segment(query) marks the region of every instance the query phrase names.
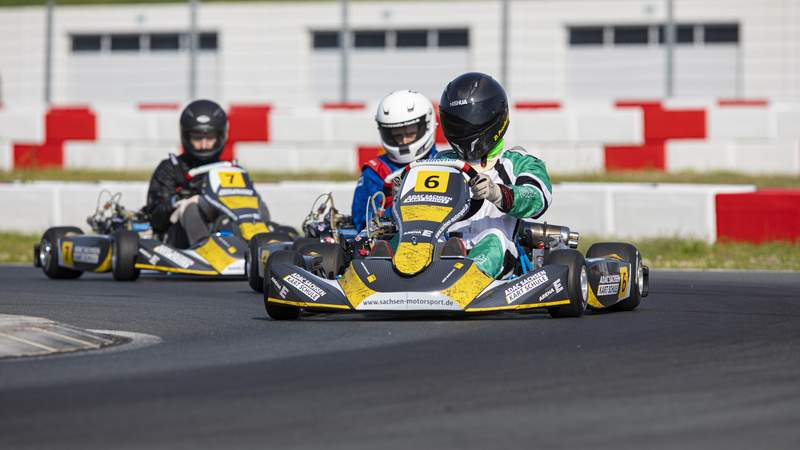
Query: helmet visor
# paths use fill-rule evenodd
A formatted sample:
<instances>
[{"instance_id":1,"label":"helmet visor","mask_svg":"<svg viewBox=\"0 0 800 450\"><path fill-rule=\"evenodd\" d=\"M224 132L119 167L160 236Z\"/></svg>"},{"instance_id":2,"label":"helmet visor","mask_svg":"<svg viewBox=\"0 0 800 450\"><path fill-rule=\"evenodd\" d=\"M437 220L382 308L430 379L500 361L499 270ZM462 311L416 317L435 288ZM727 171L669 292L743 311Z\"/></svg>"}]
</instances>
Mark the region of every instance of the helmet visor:
<instances>
[{"instance_id":1,"label":"helmet visor","mask_svg":"<svg viewBox=\"0 0 800 450\"><path fill-rule=\"evenodd\" d=\"M427 125L424 116L412 120L404 122L392 124L379 123L378 127L380 132L381 138L386 145L394 147L407 146L416 142L425 136L427 129Z\"/></svg>"}]
</instances>

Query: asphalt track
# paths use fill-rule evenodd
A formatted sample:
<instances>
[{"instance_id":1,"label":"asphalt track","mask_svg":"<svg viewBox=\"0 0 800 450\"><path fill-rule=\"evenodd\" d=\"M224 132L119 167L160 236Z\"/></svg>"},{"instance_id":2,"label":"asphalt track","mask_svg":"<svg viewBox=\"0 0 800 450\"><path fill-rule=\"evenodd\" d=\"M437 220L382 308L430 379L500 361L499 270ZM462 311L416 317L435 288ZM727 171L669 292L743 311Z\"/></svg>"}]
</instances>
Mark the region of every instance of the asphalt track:
<instances>
[{"instance_id":1,"label":"asphalt track","mask_svg":"<svg viewBox=\"0 0 800 450\"><path fill-rule=\"evenodd\" d=\"M464 320L366 320L358 316L314 317L287 324L267 319L260 299L243 283L144 278L135 283L114 283L109 276L87 276L75 281L52 281L33 268L1 267L0 272L0 313L41 316L86 328L129 331L159 336L164 342L144 348L0 361L0 448L283 448L409 449L578 448L605 449L648 448L800 449L800 273L652 272L651 295L638 311L553 320L543 313Z\"/></svg>"}]
</instances>

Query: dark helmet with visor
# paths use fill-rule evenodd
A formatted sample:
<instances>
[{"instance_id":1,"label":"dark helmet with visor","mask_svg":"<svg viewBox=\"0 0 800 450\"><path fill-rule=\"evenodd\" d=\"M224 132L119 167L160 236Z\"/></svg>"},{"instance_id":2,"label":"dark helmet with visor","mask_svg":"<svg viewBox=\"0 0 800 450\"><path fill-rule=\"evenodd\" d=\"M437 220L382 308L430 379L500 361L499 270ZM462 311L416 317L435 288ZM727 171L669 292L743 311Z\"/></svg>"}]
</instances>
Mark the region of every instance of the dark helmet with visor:
<instances>
[{"instance_id":1,"label":"dark helmet with visor","mask_svg":"<svg viewBox=\"0 0 800 450\"><path fill-rule=\"evenodd\" d=\"M203 164L218 161L227 140L228 132L228 119L226 113L219 104L209 100L196 100L187 105L180 116L180 130L182 146L185 152L197 162ZM216 140L212 148L205 150L195 148L191 141L205 138L215 138Z\"/></svg>"},{"instance_id":2,"label":"dark helmet with visor","mask_svg":"<svg viewBox=\"0 0 800 450\"><path fill-rule=\"evenodd\" d=\"M469 161L484 160L491 150L495 148L502 139L508 127L509 119L509 110L507 96L501 85L490 76L482 73L472 72L460 75L448 84L442 95L440 103L440 121L445 137L462 159Z\"/></svg>"}]
</instances>

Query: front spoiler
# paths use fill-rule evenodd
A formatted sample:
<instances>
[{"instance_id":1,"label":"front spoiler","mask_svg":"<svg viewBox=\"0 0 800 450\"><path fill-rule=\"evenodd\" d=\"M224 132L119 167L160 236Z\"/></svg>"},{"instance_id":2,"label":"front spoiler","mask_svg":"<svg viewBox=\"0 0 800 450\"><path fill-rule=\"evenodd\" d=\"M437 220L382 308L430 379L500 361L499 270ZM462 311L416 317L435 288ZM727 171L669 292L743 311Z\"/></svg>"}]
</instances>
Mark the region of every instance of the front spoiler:
<instances>
[{"instance_id":1,"label":"front spoiler","mask_svg":"<svg viewBox=\"0 0 800 450\"><path fill-rule=\"evenodd\" d=\"M352 264L340 280L327 280L298 267L286 264L275 264L270 270L265 281L268 285L265 301L312 310L399 313L417 312L434 313L479 313L528 310L568 304L567 283L568 266L552 265L511 280L491 280L476 269L467 271L471 267L467 265L460 278L438 290L412 291L407 287L414 287L417 276L403 278L397 287L407 289L383 289L379 291L370 288L369 277L364 277ZM465 297L464 293L475 293Z\"/></svg>"}]
</instances>

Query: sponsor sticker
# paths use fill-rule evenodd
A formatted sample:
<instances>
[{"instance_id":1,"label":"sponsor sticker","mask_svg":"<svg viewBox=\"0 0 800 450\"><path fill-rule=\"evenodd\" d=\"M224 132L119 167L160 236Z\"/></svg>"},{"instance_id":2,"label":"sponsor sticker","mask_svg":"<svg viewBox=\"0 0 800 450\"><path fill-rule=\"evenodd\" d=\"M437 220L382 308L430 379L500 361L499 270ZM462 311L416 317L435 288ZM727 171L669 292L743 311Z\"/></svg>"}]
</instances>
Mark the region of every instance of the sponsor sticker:
<instances>
[{"instance_id":1,"label":"sponsor sticker","mask_svg":"<svg viewBox=\"0 0 800 450\"><path fill-rule=\"evenodd\" d=\"M504 291L506 302L510 304L522 297L524 295L532 291L548 281L548 277L545 271L540 271L533 275L515 283Z\"/></svg>"},{"instance_id":2,"label":"sponsor sticker","mask_svg":"<svg viewBox=\"0 0 800 450\"><path fill-rule=\"evenodd\" d=\"M221 189L218 193L219 196L254 196L254 191L250 189L232 188L224 188L226 189Z\"/></svg>"},{"instance_id":3,"label":"sponsor sticker","mask_svg":"<svg viewBox=\"0 0 800 450\"><path fill-rule=\"evenodd\" d=\"M100 248L98 247L75 246L73 250L73 261L91 264L97 264L99 261L100 252Z\"/></svg>"},{"instance_id":4,"label":"sponsor sticker","mask_svg":"<svg viewBox=\"0 0 800 450\"><path fill-rule=\"evenodd\" d=\"M557 279L549 289L539 296L538 301L540 302L551 295L563 291L563 287L560 279Z\"/></svg>"},{"instance_id":5,"label":"sponsor sticker","mask_svg":"<svg viewBox=\"0 0 800 450\"><path fill-rule=\"evenodd\" d=\"M184 269L191 267L194 263L192 259L171 248L164 245L160 245L154 248L155 253L156 253Z\"/></svg>"},{"instance_id":6,"label":"sponsor sticker","mask_svg":"<svg viewBox=\"0 0 800 450\"><path fill-rule=\"evenodd\" d=\"M299 274L293 273L284 277L283 280L314 301L316 301L325 295L325 291Z\"/></svg>"},{"instance_id":7,"label":"sponsor sticker","mask_svg":"<svg viewBox=\"0 0 800 450\"><path fill-rule=\"evenodd\" d=\"M431 203L448 204L452 202L453 198L449 196L438 195L432 194L411 194L402 201L405 203Z\"/></svg>"},{"instance_id":8,"label":"sponsor sticker","mask_svg":"<svg viewBox=\"0 0 800 450\"><path fill-rule=\"evenodd\" d=\"M619 274L614 274L612 275L605 275L601 276L599 283L603 284L612 283L619 283L621 279Z\"/></svg>"},{"instance_id":9,"label":"sponsor sticker","mask_svg":"<svg viewBox=\"0 0 800 450\"><path fill-rule=\"evenodd\" d=\"M598 291L597 295L608 295L617 294L619 289L619 284L602 284L598 286Z\"/></svg>"},{"instance_id":10,"label":"sponsor sticker","mask_svg":"<svg viewBox=\"0 0 800 450\"><path fill-rule=\"evenodd\" d=\"M288 289L284 286L277 280L273 277L270 277L272 283L276 288L278 291L279 296L283 299L286 299L286 294L288 293Z\"/></svg>"}]
</instances>

